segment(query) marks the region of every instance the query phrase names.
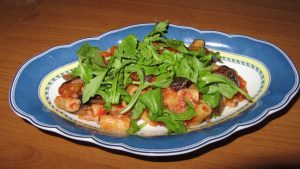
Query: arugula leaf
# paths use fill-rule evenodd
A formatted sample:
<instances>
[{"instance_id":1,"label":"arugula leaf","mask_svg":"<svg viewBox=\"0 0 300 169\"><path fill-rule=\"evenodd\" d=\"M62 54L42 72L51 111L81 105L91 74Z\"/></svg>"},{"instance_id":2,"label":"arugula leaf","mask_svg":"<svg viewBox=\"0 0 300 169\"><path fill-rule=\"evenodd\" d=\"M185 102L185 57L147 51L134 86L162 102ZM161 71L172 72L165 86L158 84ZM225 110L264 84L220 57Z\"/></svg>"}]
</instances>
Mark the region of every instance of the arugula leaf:
<instances>
[{"instance_id":1,"label":"arugula leaf","mask_svg":"<svg viewBox=\"0 0 300 169\"><path fill-rule=\"evenodd\" d=\"M131 64L127 66L124 71L126 73L132 72L136 72L138 74L141 85L143 85L144 81L144 74L142 69L140 65L135 64Z\"/></svg>"},{"instance_id":2,"label":"arugula leaf","mask_svg":"<svg viewBox=\"0 0 300 169\"><path fill-rule=\"evenodd\" d=\"M91 98L89 97L93 97L96 93L100 86L105 76L107 71L105 70L106 71L101 71L97 72L96 77L91 80L84 88L82 100L83 103L85 103Z\"/></svg>"},{"instance_id":3,"label":"arugula leaf","mask_svg":"<svg viewBox=\"0 0 300 169\"><path fill-rule=\"evenodd\" d=\"M214 92L216 93L208 94L207 93L203 95L203 99L210 107L214 108L218 106L219 104L219 103L221 96L220 92Z\"/></svg>"},{"instance_id":4,"label":"arugula leaf","mask_svg":"<svg viewBox=\"0 0 300 169\"><path fill-rule=\"evenodd\" d=\"M135 105L133 111L132 109L132 113L131 118L135 120L137 120L141 115L143 111L146 107L142 102L138 101L137 102Z\"/></svg>"},{"instance_id":5,"label":"arugula leaf","mask_svg":"<svg viewBox=\"0 0 300 169\"><path fill-rule=\"evenodd\" d=\"M205 83L204 82L204 87L198 90L202 93L211 94L217 93L215 92L219 92L219 88L218 88L217 84L213 84L205 86L207 84Z\"/></svg>"},{"instance_id":6,"label":"arugula leaf","mask_svg":"<svg viewBox=\"0 0 300 169\"><path fill-rule=\"evenodd\" d=\"M128 130L127 131L128 134L134 134L140 130L139 126L138 125L136 120L131 120L130 122L130 126Z\"/></svg>"},{"instance_id":7,"label":"arugula leaf","mask_svg":"<svg viewBox=\"0 0 300 169\"><path fill-rule=\"evenodd\" d=\"M132 64L126 67L124 72L128 73L129 72L136 72L138 74L140 81L140 85L136 92L135 92L131 98L130 102L128 104L119 114L123 114L130 110L135 104L142 91L145 87L146 87L148 86L144 85L144 77L143 72L139 66L138 65L134 65Z\"/></svg>"},{"instance_id":8,"label":"arugula leaf","mask_svg":"<svg viewBox=\"0 0 300 169\"><path fill-rule=\"evenodd\" d=\"M183 122L183 121L188 120L194 117L196 114L193 107L190 102L189 104L188 102L188 108L187 106L186 111L180 114L175 114L171 112L167 111L164 110L164 107L162 103L162 98L161 93L159 88L153 90L151 90L147 92L139 97L139 101L144 104L144 106L150 110L149 119L156 121L159 121L165 123L167 127L170 132L181 133L182 133L186 132L186 128Z\"/></svg>"},{"instance_id":9,"label":"arugula leaf","mask_svg":"<svg viewBox=\"0 0 300 169\"><path fill-rule=\"evenodd\" d=\"M131 95L125 90L125 88L118 87L118 92L120 93L121 99L127 103L128 104L129 103L131 99Z\"/></svg>"},{"instance_id":10,"label":"arugula leaf","mask_svg":"<svg viewBox=\"0 0 300 169\"><path fill-rule=\"evenodd\" d=\"M197 113L195 112L194 107L190 101L186 100L185 101L187 104L186 110L183 113L177 114L169 112L170 113L172 114L174 120L176 120L183 121L192 119Z\"/></svg>"},{"instance_id":11,"label":"arugula leaf","mask_svg":"<svg viewBox=\"0 0 300 169\"><path fill-rule=\"evenodd\" d=\"M244 95L247 99L251 101L252 97L250 96L244 91L240 88L232 81L228 79L225 76L217 74L207 73L200 77L200 79L196 85L198 89L202 94L203 92L203 99L207 104L213 108L217 107L219 104L221 96L222 95L228 99L230 99L238 92L239 92Z\"/></svg>"},{"instance_id":12,"label":"arugula leaf","mask_svg":"<svg viewBox=\"0 0 300 169\"><path fill-rule=\"evenodd\" d=\"M224 83L230 86L231 88L236 90L246 97L248 100L252 101L253 99L252 97L247 94L249 93L247 93L240 88L232 81L221 75L217 74L207 74L200 79L206 83L206 84L217 83Z\"/></svg>"},{"instance_id":13,"label":"arugula leaf","mask_svg":"<svg viewBox=\"0 0 300 169\"><path fill-rule=\"evenodd\" d=\"M113 81L111 89L110 98L112 104L117 104L119 103L120 93L119 91L118 93L118 85L117 87L118 83L117 85L118 80L116 77Z\"/></svg>"},{"instance_id":14,"label":"arugula leaf","mask_svg":"<svg viewBox=\"0 0 300 169\"><path fill-rule=\"evenodd\" d=\"M144 42L140 42L138 45L139 57L141 59L144 61L144 59L150 59L152 56L152 52L149 48L149 46L148 48L149 44Z\"/></svg>"},{"instance_id":15,"label":"arugula leaf","mask_svg":"<svg viewBox=\"0 0 300 169\"><path fill-rule=\"evenodd\" d=\"M118 45L117 54L118 55L122 57L129 58L133 58L137 57L135 56L137 52L137 37L131 34L126 37L126 38L122 40L122 42Z\"/></svg>"},{"instance_id":16,"label":"arugula leaf","mask_svg":"<svg viewBox=\"0 0 300 169\"><path fill-rule=\"evenodd\" d=\"M111 108L111 99L109 95L109 92L106 91L106 92L100 89L96 92L96 95L100 95L103 99L105 102L104 106L105 110L110 110Z\"/></svg>"},{"instance_id":17,"label":"arugula leaf","mask_svg":"<svg viewBox=\"0 0 300 169\"><path fill-rule=\"evenodd\" d=\"M73 75L79 76L85 83L86 84L90 83L90 81L94 78L93 73L95 72L102 71L106 71L105 65L103 61L104 61L102 56L99 55L100 51L97 47L93 46L88 45L90 44L84 43L77 52L77 53L79 60L79 64L73 71Z\"/></svg>"},{"instance_id":18,"label":"arugula leaf","mask_svg":"<svg viewBox=\"0 0 300 169\"><path fill-rule=\"evenodd\" d=\"M158 88L148 91L139 97L139 101L141 101L150 111L154 116L159 117L163 112L164 108L162 100L162 96L161 92L159 88Z\"/></svg>"},{"instance_id":19,"label":"arugula leaf","mask_svg":"<svg viewBox=\"0 0 300 169\"><path fill-rule=\"evenodd\" d=\"M185 112L179 114L173 113L169 111L164 111L164 114L161 116L156 118L156 120L165 123L169 131L169 132L182 133L186 132L187 129L186 128L183 121L192 119L196 114L196 113L192 104L187 100L185 100L188 106L187 107L185 111Z\"/></svg>"},{"instance_id":20,"label":"arugula leaf","mask_svg":"<svg viewBox=\"0 0 300 169\"><path fill-rule=\"evenodd\" d=\"M202 63L196 58L194 57L183 57L180 61L176 68L175 72L175 76L178 77L182 77L190 80L195 83L198 81L198 74L201 70L203 67Z\"/></svg>"},{"instance_id":21,"label":"arugula leaf","mask_svg":"<svg viewBox=\"0 0 300 169\"><path fill-rule=\"evenodd\" d=\"M152 66L141 65L142 69L144 70L144 74L147 76L148 75L156 75L160 74L159 70L156 68L158 67Z\"/></svg>"},{"instance_id":22,"label":"arugula leaf","mask_svg":"<svg viewBox=\"0 0 300 169\"><path fill-rule=\"evenodd\" d=\"M158 60L158 63L160 63L164 61L164 58L160 57L159 56L155 48L156 47L151 46L153 45L148 45L147 47L148 49L151 53L153 57L157 62Z\"/></svg>"},{"instance_id":23,"label":"arugula leaf","mask_svg":"<svg viewBox=\"0 0 300 169\"><path fill-rule=\"evenodd\" d=\"M150 33L144 38L144 42L148 44L151 44L151 42L160 41L165 41L165 38L161 36L163 36L163 34L167 32L168 22L169 21L163 21L165 22L160 22L156 24Z\"/></svg>"},{"instance_id":24,"label":"arugula leaf","mask_svg":"<svg viewBox=\"0 0 300 169\"><path fill-rule=\"evenodd\" d=\"M177 121L173 119L169 116L162 116L164 117L159 117L158 116L157 121L160 121L166 124L167 129L168 127L169 132L180 133L184 133L186 132L186 128L183 121Z\"/></svg>"},{"instance_id":25,"label":"arugula leaf","mask_svg":"<svg viewBox=\"0 0 300 169\"><path fill-rule=\"evenodd\" d=\"M74 69L72 73L74 74L72 75L79 76L85 83L89 83L92 78L93 78L92 73L92 69L84 63L79 64L75 69Z\"/></svg>"},{"instance_id":26,"label":"arugula leaf","mask_svg":"<svg viewBox=\"0 0 300 169\"><path fill-rule=\"evenodd\" d=\"M171 83L173 80L170 76L169 74L162 74L158 76L157 76L155 81L150 83L148 82L145 83L149 86L153 86L155 87L164 88L169 87Z\"/></svg>"},{"instance_id":27,"label":"arugula leaf","mask_svg":"<svg viewBox=\"0 0 300 169\"><path fill-rule=\"evenodd\" d=\"M165 21L157 23L153 29L147 36L148 37L149 37L153 36L157 34L161 35L165 33L167 30L168 25L168 21Z\"/></svg>"},{"instance_id":28,"label":"arugula leaf","mask_svg":"<svg viewBox=\"0 0 300 169\"><path fill-rule=\"evenodd\" d=\"M96 47L88 45L90 44L84 43L77 52L78 58L79 56L79 62L81 63L85 61L83 60L88 60L89 64L91 65L95 64L102 67L105 67L104 60L102 56L100 56L100 50Z\"/></svg>"},{"instance_id":29,"label":"arugula leaf","mask_svg":"<svg viewBox=\"0 0 300 169\"><path fill-rule=\"evenodd\" d=\"M131 119L130 123L130 127L127 131L128 134L134 134L140 130L145 126L146 126L147 123L145 123L138 125L136 120Z\"/></svg>"},{"instance_id":30,"label":"arugula leaf","mask_svg":"<svg viewBox=\"0 0 300 169\"><path fill-rule=\"evenodd\" d=\"M223 83L219 83L218 86L218 91L224 96L228 99L231 99L238 91L230 86L230 85Z\"/></svg>"},{"instance_id":31,"label":"arugula leaf","mask_svg":"<svg viewBox=\"0 0 300 169\"><path fill-rule=\"evenodd\" d=\"M119 113L119 114L123 114L130 110L135 104L138 98L145 86L142 86L142 84L132 96L130 101L126 107L120 112Z\"/></svg>"},{"instance_id":32,"label":"arugula leaf","mask_svg":"<svg viewBox=\"0 0 300 169\"><path fill-rule=\"evenodd\" d=\"M131 83L132 83L132 79L130 77L130 73L129 72L125 72L124 70L124 75L123 86L126 87Z\"/></svg>"},{"instance_id":33,"label":"arugula leaf","mask_svg":"<svg viewBox=\"0 0 300 169\"><path fill-rule=\"evenodd\" d=\"M172 39L167 39L166 42L166 46L169 47L176 49L182 53L187 53L188 51L183 41Z\"/></svg>"},{"instance_id":34,"label":"arugula leaf","mask_svg":"<svg viewBox=\"0 0 300 169\"><path fill-rule=\"evenodd\" d=\"M214 108L218 106L219 104L220 98L221 96L219 90L220 90L218 86L218 84L213 84L207 85L204 81L203 87L199 89L198 87L199 93L200 91L203 95L203 98L204 102L208 104L210 107ZM208 86L205 86L206 85Z\"/></svg>"},{"instance_id":35,"label":"arugula leaf","mask_svg":"<svg viewBox=\"0 0 300 169\"><path fill-rule=\"evenodd\" d=\"M159 59L160 57L161 59L164 63L168 63L174 65L178 62L177 61L184 57L183 55L171 52L168 50L164 50L162 54L159 55Z\"/></svg>"}]
</instances>

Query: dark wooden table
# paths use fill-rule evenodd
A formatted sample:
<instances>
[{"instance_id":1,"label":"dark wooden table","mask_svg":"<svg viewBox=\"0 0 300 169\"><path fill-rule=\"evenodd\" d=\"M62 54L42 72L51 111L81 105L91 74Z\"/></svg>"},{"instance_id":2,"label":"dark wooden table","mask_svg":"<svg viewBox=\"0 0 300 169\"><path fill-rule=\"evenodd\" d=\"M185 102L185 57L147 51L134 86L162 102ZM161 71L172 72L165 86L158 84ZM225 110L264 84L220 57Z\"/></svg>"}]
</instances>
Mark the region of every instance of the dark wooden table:
<instances>
[{"instance_id":1,"label":"dark wooden table","mask_svg":"<svg viewBox=\"0 0 300 169\"><path fill-rule=\"evenodd\" d=\"M168 19L173 24L190 26L203 30L215 30L233 34L241 34L250 36L270 42L278 46L290 56L299 71L300 69L300 1L294 0L256 0L250 1L246 0L168 1L157 0L137 1L130 0L126 1L118 0L106 1L62 0L49 1L35 0L0 0L0 76L1 80L0 87L1 98L0 109L0 168L6 169L21 168L126 168L174 168L178 169L197 168L283 168L287 167L294 168L300 168L300 101L296 98L283 110L267 119L259 125L235 134L230 138L208 146L198 151L181 156L161 158L153 158L136 156L125 153L100 148L91 144L73 141L52 133L41 131L16 115L11 109L8 102L8 93L11 82L15 73L23 63L32 57L54 46L70 43L81 38L96 36L108 31L134 24L151 22Z\"/></svg>"}]
</instances>

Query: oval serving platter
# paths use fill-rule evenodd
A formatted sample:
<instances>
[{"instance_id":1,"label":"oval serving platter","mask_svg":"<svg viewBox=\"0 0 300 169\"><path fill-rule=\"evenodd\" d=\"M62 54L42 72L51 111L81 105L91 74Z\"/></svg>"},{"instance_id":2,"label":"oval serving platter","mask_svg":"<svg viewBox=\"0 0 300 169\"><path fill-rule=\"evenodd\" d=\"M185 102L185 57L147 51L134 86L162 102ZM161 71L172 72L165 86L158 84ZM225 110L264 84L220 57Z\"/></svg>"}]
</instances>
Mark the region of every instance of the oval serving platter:
<instances>
[{"instance_id":1,"label":"oval serving platter","mask_svg":"<svg viewBox=\"0 0 300 169\"><path fill-rule=\"evenodd\" d=\"M212 124L202 124L195 129L185 134L171 135L163 135L154 137L127 136L123 137L114 136L99 132L98 125L92 123L80 120L75 116L69 113L58 110L53 103L59 85L63 82L62 75L68 72L77 65L77 60L76 52L83 43L87 42L91 45L96 46L104 50L118 43L129 34L135 34L140 40L153 28L154 24L139 24L108 32L98 37L82 39L69 45L58 46L50 49L26 62L18 71L11 85L9 100L12 108L16 114L25 119L37 127L45 130L54 132L71 139L90 142L106 148L119 150L141 155L150 156L163 156L184 154L201 148L207 145L224 139L238 131L252 126L257 124L270 115L277 112L286 106L289 102L297 93L299 89L299 76L295 67L289 58L284 52L274 45L267 42L240 35L229 35L224 33L213 31L202 31L188 27L174 25L170 25L166 36L170 38L181 40L188 44L194 39L205 39L207 47L214 51L219 51L223 57L223 63L236 69L241 76L247 81L247 86L250 95L256 98L254 102L242 102L237 108L231 109L226 109L222 116L212 119ZM147 136L154 131L164 134L165 128L155 129L148 127L141 131L140 135Z\"/></svg>"}]
</instances>

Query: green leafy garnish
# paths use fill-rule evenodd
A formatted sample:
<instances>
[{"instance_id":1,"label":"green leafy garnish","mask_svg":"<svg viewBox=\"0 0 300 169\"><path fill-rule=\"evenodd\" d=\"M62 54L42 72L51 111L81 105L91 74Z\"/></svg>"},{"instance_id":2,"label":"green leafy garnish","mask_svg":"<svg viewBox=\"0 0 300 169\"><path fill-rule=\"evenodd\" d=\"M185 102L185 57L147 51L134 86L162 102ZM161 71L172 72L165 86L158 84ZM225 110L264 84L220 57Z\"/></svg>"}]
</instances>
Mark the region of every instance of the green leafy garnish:
<instances>
[{"instance_id":1,"label":"green leafy garnish","mask_svg":"<svg viewBox=\"0 0 300 169\"><path fill-rule=\"evenodd\" d=\"M147 117L151 120L164 123L170 133L183 133L187 131L185 121L191 119L196 116L193 104L185 99L185 111L181 113L175 113L170 111L164 106L161 88L165 88L169 87L175 77L179 77L187 79L195 84L203 99L210 107L214 108L218 106L222 96L230 100L236 93L241 93L251 102L252 98L232 81L221 75L212 73L212 63L214 59L221 59L220 53L209 52L203 47L192 51L182 41L165 37L168 27L168 21L164 21L156 24L149 34L141 40L131 33L118 44L116 44L115 52L107 58L102 57L100 53L103 52L97 47L84 43L77 52L79 63L77 67L73 70L72 74L81 78L84 82L84 88L82 98L82 103L87 103L91 97L100 96L105 102L104 109L109 110L113 104L119 104L124 100L128 105L118 113L122 115L130 111L131 112L129 134L134 134L147 124L145 123L138 125L138 121L145 109L149 112ZM137 85L137 90L131 95L125 90L130 85ZM154 80L146 81L147 77L154 77ZM137 76L133 80L131 77L133 74ZM142 91L147 88L152 90Z\"/></svg>"},{"instance_id":2,"label":"green leafy garnish","mask_svg":"<svg viewBox=\"0 0 300 169\"><path fill-rule=\"evenodd\" d=\"M98 71L96 74L95 78L92 79L84 88L83 96L82 98L82 102L85 103L89 100L89 98L94 96L96 93L99 87L103 81L104 77L105 77L106 71Z\"/></svg>"}]
</instances>

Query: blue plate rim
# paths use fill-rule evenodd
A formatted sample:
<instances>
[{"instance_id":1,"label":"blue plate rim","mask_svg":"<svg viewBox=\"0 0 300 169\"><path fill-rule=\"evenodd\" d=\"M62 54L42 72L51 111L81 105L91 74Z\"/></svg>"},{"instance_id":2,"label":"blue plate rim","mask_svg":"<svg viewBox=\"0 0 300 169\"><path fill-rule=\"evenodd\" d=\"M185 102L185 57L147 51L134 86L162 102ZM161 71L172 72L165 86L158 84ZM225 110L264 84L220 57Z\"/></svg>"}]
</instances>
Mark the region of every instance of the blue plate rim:
<instances>
[{"instance_id":1,"label":"blue plate rim","mask_svg":"<svg viewBox=\"0 0 300 169\"><path fill-rule=\"evenodd\" d=\"M166 149L145 149L133 147L122 143L117 143L107 142L100 139L92 135L85 136L83 135L70 132L57 125L51 125L45 124L39 121L33 116L25 112L18 108L14 101L14 92L17 81L21 73L25 67L35 60L56 49L66 48L71 47L79 43L90 40L98 40L110 34L132 28L136 27L145 26L151 26L156 23L146 23L144 24L138 24L132 25L118 29L112 30L98 36L80 39L70 44L66 45L61 45L53 47L33 57L25 62L19 69L15 75L11 84L9 92L9 103L11 107L17 115L26 120L35 126L41 129L53 132L71 139L93 143L106 148L111 149L119 150L135 154L149 156L164 156L184 154L200 149L205 146L221 140L225 139L229 137L233 134L239 131L256 125L272 114L279 111L288 105L291 100L295 97L299 90L299 76L297 70L292 61L280 48L273 44L266 41L260 40L249 36L233 34L228 34L223 32L207 30L201 30L194 28L186 26L182 26L170 24L170 26L177 28L192 30L202 34L208 33L212 33L222 35L231 38L239 37L240 38L245 38L250 40L268 45L280 52L280 53L289 64L293 71L295 78L294 77L295 82L292 88L285 95L281 101L277 104L264 110L260 115L255 118L245 122L236 124L220 134L205 138L201 141L191 145L183 147L178 148Z\"/></svg>"}]
</instances>

